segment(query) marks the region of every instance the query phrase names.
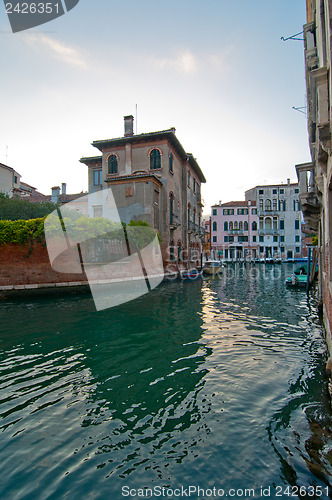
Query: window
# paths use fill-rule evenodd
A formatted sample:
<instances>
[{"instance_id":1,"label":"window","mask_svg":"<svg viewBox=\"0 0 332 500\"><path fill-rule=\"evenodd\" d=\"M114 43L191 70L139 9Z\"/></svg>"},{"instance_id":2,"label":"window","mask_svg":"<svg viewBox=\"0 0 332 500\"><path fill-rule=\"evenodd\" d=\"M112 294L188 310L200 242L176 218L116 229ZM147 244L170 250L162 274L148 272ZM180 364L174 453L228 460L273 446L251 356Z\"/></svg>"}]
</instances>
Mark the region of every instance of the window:
<instances>
[{"instance_id":1,"label":"window","mask_svg":"<svg viewBox=\"0 0 332 500\"><path fill-rule=\"evenodd\" d=\"M268 216L265 220L265 229L270 230L272 229L272 219L269 217Z\"/></svg>"},{"instance_id":2,"label":"window","mask_svg":"<svg viewBox=\"0 0 332 500\"><path fill-rule=\"evenodd\" d=\"M260 253L264 253L264 247L260 246L259 249Z\"/></svg>"},{"instance_id":3,"label":"window","mask_svg":"<svg viewBox=\"0 0 332 500\"><path fill-rule=\"evenodd\" d=\"M101 217L102 217L103 208L102 205L98 205L100 206L95 206L91 207L93 208L93 216L94 218Z\"/></svg>"},{"instance_id":4,"label":"window","mask_svg":"<svg viewBox=\"0 0 332 500\"><path fill-rule=\"evenodd\" d=\"M261 212L264 208L264 201L265 200L261 199L259 201L259 209Z\"/></svg>"},{"instance_id":5,"label":"window","mask_svg":"<svg viewBox=\"0 0 332 500\"><path fill-rule=\"evenodd\" d=\"M169 195L169 206L170 224L173 224L174 222L174 196L172 192Z\"/></svg>"},{"instance_id":6,"label":"window","mask_svg":"<svg viewBox=\"0 0 332 500\"><path fill-rule=\"evenodd\" d=\"M243 223L241 220L239 223L239 230L243 230Z\"/></svg>"},{"instance_id":7,"label":"window","mask_svg":"<svg viewBox=\"0 0 332 500\"><path fill-rule=\"evenodd\" d=\"M257 237L255 236L253 236L252 239L253 242L256 242L257 241Z\"/></svg>"},{"instance_id":8,"label":"window","mask_svg":"<svg viewBox=\"0 0 332 500\"><path fill-rule=\"evenodd\" d=\"M228 231L228 223L226 220L224 223L224 231Z\"/></svg>"},{"instance_id":9,"label":"window","mask_svg":"<svg viewBox=\"0 0 332 500\"><path fill-rule=\"evenodd\" d=\"M283 246L279 248L281 249L280 250L282 253L285 252L285 247Z\"/></svg>"},{"instance_id":10,"label":"window","mask_svg":"<svg viewBox=\"0 0 332 500\"><path fill-rule=\"evenodd\" d=\"M234 236L229 236L229 242L232 243L234 242Z\"/></svg>"},{"instance_id":11,"label":"window","mask_svg":"<svg viewBox=\"0 0 332 500\"><path fill-rule=\"evenodd\" d=\"M280 242L284 242L285 240L285 238L282 234L280 237Z\"/></svg>"},{"instance_id":12,"label":"window","mask_svg":"<svg viewBox=\"0 0 332 500\"><path fill-rule=\"evenodd\" d=\"M187 210L187 219L188 229L190 225L190 209L191 207L189 202Z\"/></svg>"},{"instance_id":13,"label":"window","mask_svg":"<svg viewBox=\"0 0 332 500\"><path fill-rule=\"evenodd\" d=\"M217 215L217 209L213 208L215 209L212 209L212 215L215 216Z\"/></svg>"},{"instance_id":14,"label":"window","mask_svg":"<svg viewBox=\"0 0 332 500\"><path fill-rule=\"evenodd\" d=\"M283 188L279 190L280 195L281 194L284 194L284 189Z\"/></svg>"},{"instance_id":15,"label":"window","mask_svg":"<svg viewBox=\"0 0 332 500\"><path fill-rule=\"evenodd\" d=\"M272 192L272 194L277 194L277 189L273 189Z\"/></svg>"},{"instance_id":16,"label":"window","mask_svg":"<svg viewBox=\"0 0 332 500\"><path fill-rule=\"evenodd\" d=\"M278 237L279 236L275 235L273 237L273 242L278 242Z\"/></svg>"},{"instance_id":17,"label":"window","mask_svg":"<svg viewBox=\"0 0 332 500\"><path fill-rule=\"evenodd\" d=\"M280 222L280 230L284 230L284 219L281 219Z\"/></svg>"},{"instance_id":18,"label":"window","mask_svg":"<svg viewBox=\"0 0 332 500\"><path fill-rule=\"evenodd\" d=\"M265 202L265 210L267 211L271 211L272 209L272 203L270 199L267 199Z\"/></svg>"},{"instance_id":19,"label":"window","mask_svg":"<svg viewBox=\"0 0 332 500\"><path fill-rule=\"evenodd\" d=\"M299 193L299 189L297 188L295 188L295 194L298 194Z\"/></svg>"},{"instance_id":20,"label":"window","mask_svg":"<svg viewBox=\"0 0 332 500\"><path fill-rule=\"evenodd\" d=\"M295 242L300 242L300 237L301 236L297 235L295 237Z\"/></svg>"},{"instance_id":21,"label":"window","mask_svg":"<svg viewBox=\"0 0 332 500\"><path fill-rule=\"evenodd\" d=\"M117 174L118 172L118 159L116 155L115 154L111 154L108 158L107 160L108 164L108 174Z\"/></svg>"},{"instance_id":22,"label":"window","mask_svg":"<svg viewBox=\"0 0 332 500\"><path fill-rule=\"evenodd\" d=\"M14 183L17 184L18 180L17 176L14 176Z\"/></svg>"},{"instance_id":23,"label":"window","mask_svg":"<svg viewBox=\"0 0 332 500\"><path fill-rule=\"evenodd\" d=\"M233 222L229 222L229 230L233 230Z\"/></svg>"},{"instance_id":24,"label":"window","mask_svg":"<svg viewBox=\"0 0 332 500\"><path fill-rule=\"evenodd\" d=\"M262 189L260 189L259 192L260 195L264 194L264 190Z\"/></svg>"},{"instance_id":25,"label":"window","mask_svg":"<svg viewBox=\"0 0 332 500\"><path fill-rule=\"evenodd\" d=\"M236 220L234 223L234 227L233 225L234 229L234 230L238 230L238 223Z\"/></svg>"},{"instance_id":26,"label":"window","mask_svg":"<svg viewBox=\"0 0 332 500\"><path fill-rule=\"evenodd\" d=\"M277 203L277 199L273 199L273 211L277 211L278 207Z\"/></svg>"},{"instance_id":27,"label":"window","mask_svg":"<svg viewBox=\"0 0 332 500\"><path fill-rule=\"evenodd\" d=\"M296 219L295 222L295 229L299 229L300 227L300 223L299 219Z\"/></svg>"},{"instance_id":28,"label":"window","mask_svg":"<svg viewBox=\"0 0 332 500\"><path fill-rule=\"evenodd\" d=\"M196 184L197 186L196 180L197 179L193 178L193 192L196 193Z\"/></svg>"},{"instance_id":29,"label":"window","mask_svg":"<svg viewBox=\"0 0 332 500\"><path fill-rule=\"evenodd\" d=\"M259 229L264 229L264 219L265 218L261 217L259 219Z\"/></svg>"},{"instance_id":30,"label":"window","mask_svg":"<svg viewBox=\"0 0 332 500\"><path fill-rule=\"evenodd\" d=\"M234 215L234 209L223 209L223 215Z\"/></svg>"},{"instance_id":31,"label":"window","mask_svg":"<svg viewBox=\"0 0 332 500\"><path fill-rule=\"evenodd\" d=\"M224 242L228 242L229 241L229 237L228 236L224 236Z\"/></svg>"},{"instance_id":32,"label":"window","mask_svg":"<svg viewBox=\"0 0 332 500\"><path fill-rule=\"evenodd\" d=\"M248 236L239 236L238 238L238 242L248 242Z\"/></svg>"},{"instance_id":33,"label":"window","mask_svg":"<svg viewBox=\"0 0 332 500\"><path fill-rule=\"evenodd\" d=\"M265 236L261 235L259 237L259 242L264 242L264 237Z\"/></svg>"},{"instance_id":34,"label":"window","mask_svg":"<svg viewBox=\"0 0 332 500\"><path fill-rule=\"evenodd\" d=\"M296 247L295 251L297 251L295 252L299 254L300 252L300 247Z\"/></svg>"},{"instance_id":35,"label":"window","mask_svg":"<svg viewBox=\"0 0 332 500\"><path fill-rule=\"evenodd\" d=\"M213 242L216 243L217 241L217 236L213 236Z\"/></svg>"},{"instance_id":36,"label":"window","mask_svg":"<svg viewBox=\"0 0 332 500\"><path fill-rule=\"evenodd\" d=\"M188 170L187 175L187 185L189 189L190 187L190 173Z\"/></svg>"},{"instance_id":37,"label":"window","mask_svg":"<svg viewBox=\"0 0 332 500\"><path fill-rule=\"evenodd\" d=\"M150 169L160 169L161 167L161 153L159 149L155 148L150 151Z\"/></svg>"},{"instance_id":38,"label":"window","mask_svg":"<svg viewBox=\"0 0 332 500\"><path fill-rule=\"evenodd\" d=\"M278 219L277 217L273 217L273 229L276 230L278 229Z\"/></svg>"},{"instance_id":39,"label":"window","mask_svg":"<svg viewBox=\"0 0 332 500\"><path fill-rule=\"evenodd\" d=\"M248 223L246 220L244 223L244 231L248 231Z\"/></svg>"},{"instance_id":40,"label":"window","mask_svg":"<svg viewBox=\"0 0 332 500\"><path fill-rule=\"evenodd\" d=\"M94 170L93 173L93 184L94 186L101 185L102 183L102 171L101 169L99 170Z\"/></svg>"},{"instance_id":41,"label":"window","mask_svg":"<svg viewBox=\"0 0 332 500\"><path fill-rule=\"evenodd\" d=\"M300 209L300 204L299 200L293 200L293 205L294 211L299 211Z\"/></svg>"},{"instance_id":42,"label":"window","mask_svg":"<svg viewBox=\"0 0 332 500\"><path fill-rule=\"evenodd\" d=\"M170 152L169 157L169 172L172 173L173 173L173 156L172 152Z\"/></svg>"},{"instance_id":43,"label":"window","mask_svg":"<svg viewBox=\"0 0 332 500\"><path fill-rule=\"evenodd\" d=\"M256 215L257 213L257 208L253 208L251 211L252 216L253 215Z\"/></svg>"},{"instance_id":44,"label":"window","mask_svg":"<svg viewBox=\"0 0 332 500\"><path fill-rule=\"evenodd\" d=\"M252 226L252 230L255 231L257 230L257 222L255 221L253 221Z\"/></svg>"},{"instance_id":45,"label":"window","mask_svg":"<svg viewBox=\"0 0 332 500\"><path fill-rule=\"evenodd\" d=\"M211 230L216 231L217 231L217 223L215 220L213 223L213 229Z\"/></svg>"},{"instance_id":46,"label":"window","mask_svg":"<svg viewBox=\"0 0 332 500\"><path fill-rule=\"evenodd\" d=\"M241 209L237 209L237 214L240 215L246 215L248 214L248 210L247 208L243 208Z\"/></svg>"}]
</instances>

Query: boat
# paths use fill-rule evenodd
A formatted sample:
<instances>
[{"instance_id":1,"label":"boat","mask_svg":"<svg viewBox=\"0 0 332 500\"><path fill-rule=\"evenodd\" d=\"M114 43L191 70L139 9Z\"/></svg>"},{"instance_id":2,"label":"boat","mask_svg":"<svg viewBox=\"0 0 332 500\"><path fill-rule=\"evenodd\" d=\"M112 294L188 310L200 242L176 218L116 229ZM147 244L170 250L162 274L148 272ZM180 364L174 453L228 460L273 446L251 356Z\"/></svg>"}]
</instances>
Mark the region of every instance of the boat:
<instances>
[{"instance_id":1,"label":"boat","mask_svg":"<svg viewBox=\"0 0 332 500\"><path fill-rule=\"evenodd\" d=\"M195 268L191 268L193 269L185 270L180 272L180 276L182 280L190 281L194 281L202 277L203 271Z\"/></svg>"},{"instance_id":2,"label":"boat","mask_svg":"<svg viewBox=\"0 0 332 500\"><path fill-rule=\"evenodd\" d=\"M307 265L302 265L297 268L296 268L291 276L286 279L286 285L296 287L307 287L308 276L307 275ZM318 265L316 265L315 274L318 272ZM311 269L311 264L310 267Z\"/></svg>"},{"instance_id":3,"label":"boat","mask_svg":"<svg viewBox=\"0 0 332 500\"><path fill-rule=\"evenodd\" d=\"M216 260L207 260L203 266L203 272L206 274L210 275L214 275L220 272L224 266L220 261Z\"/></svg>"}]
</instances>

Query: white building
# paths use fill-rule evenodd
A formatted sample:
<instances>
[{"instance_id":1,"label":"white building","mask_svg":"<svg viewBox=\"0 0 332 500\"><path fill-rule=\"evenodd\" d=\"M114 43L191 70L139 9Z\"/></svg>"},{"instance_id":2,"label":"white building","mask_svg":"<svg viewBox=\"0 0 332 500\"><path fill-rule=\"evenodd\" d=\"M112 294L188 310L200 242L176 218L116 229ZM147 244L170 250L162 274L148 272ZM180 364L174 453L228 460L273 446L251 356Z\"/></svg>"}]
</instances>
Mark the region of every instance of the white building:
<instances>
[{"instance_id":1,"label":"white building","mask_svg":"<svg viewBox=\"0 0 332 500\"><path fill-rule=\"evenodd\" d=\"M12 168L4 164L0 163L0 192L12 197L14 190L20 188L20 181L21 175Z\"/></svg>"},{"instance_id":2,"label":"white building","mask_svg":"<svg viewBox=\"0 0 332 500\"><path fill-rule=\"evenodd\" d=\"M245 197L246 201L256 201L259 223L258 229L259 253L260 258L273 258L292 259L302 257L301 209L299 197L299 187L297 183L291 183L288 178L286 184L266 185L257 186L245 192Z\"/></svg>"}]
</instances>

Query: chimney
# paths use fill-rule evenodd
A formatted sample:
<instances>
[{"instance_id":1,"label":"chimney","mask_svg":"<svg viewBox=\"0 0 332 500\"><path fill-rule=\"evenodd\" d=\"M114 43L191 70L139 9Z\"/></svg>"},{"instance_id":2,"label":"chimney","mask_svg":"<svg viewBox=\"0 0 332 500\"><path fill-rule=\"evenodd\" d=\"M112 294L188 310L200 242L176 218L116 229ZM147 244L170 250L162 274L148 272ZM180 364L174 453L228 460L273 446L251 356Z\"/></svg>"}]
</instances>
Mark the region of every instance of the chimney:
<instances>
[{"instance_id":1,"label":"chimney","mask_svg":"<svg viewBox=\"0 0 332 500\"><path fill-rule=\"evenodd\" d=\"M287 181L287 185L290 185L290 178L288 178Z\"/></svg>"},{"instance_id":2,"label":"chimney","mask_svg":"<svg viewBox=\"0 0 332 500\"><path fill-rule=\"evenodd\" d=\"M57 186L50 188L52 189L51 202L54 203L58 203L60 194L60 187L58 186Z\"/></svg>"},{"instance_id":3,"label":"chimney","mask_svg":"<svg viewBox=\"0 0 332 500\"><path fill-rule=\"evenodd\" d=\"M135 135L134 134L134 127L133 129L134 117L131 115L127 116L124 116L124 136L126 137Z\"/></svg>"},{"instance_id":4,"label":"chimney","mask_svg":"<svg viewBox=\"0 0 332 500\"><path fill-rule=\"evenodd\" d=\"M66 183L62 183L61 188L61 193L62 195L66 195Z\"/></svg>"}]
</instances>

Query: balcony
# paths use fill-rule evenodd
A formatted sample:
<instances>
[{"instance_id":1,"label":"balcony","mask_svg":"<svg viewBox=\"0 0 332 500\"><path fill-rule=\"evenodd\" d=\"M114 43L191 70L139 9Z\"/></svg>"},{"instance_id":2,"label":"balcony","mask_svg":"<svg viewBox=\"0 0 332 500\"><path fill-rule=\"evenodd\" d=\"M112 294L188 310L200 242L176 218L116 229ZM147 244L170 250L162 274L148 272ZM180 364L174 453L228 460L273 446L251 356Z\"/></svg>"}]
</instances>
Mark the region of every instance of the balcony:
<instances>
[{"instance_id":1,"label":"balcony","mask_svg":"<svg viewBox=\"0 0 332 500\"><path fill-rule=\"evenodd\" d=\"M172 213L170 217L170 230L175 230L182 224L180 224L178 216Z\"/></svg>"},{"instance_id":2,"label":"balcony","mask_svg":"<svg viewBox=\"0 0 332 500\"><path fill-rule=\"evenodd\" d=\"M299 183L300 199L302 211L305 222L309 229L316 231L318 231L318 228L321 210L321 203L319 198L315 176L315 168L312 162L301 164L295 166Z\"/></svg>"},{"instance_id":3,"label":"balcony","mask_svg":"<svg viewBox=\"0 0 332 500\"><path fill-rule=\"evenodd\" d=\"M278 229L276 228L261 228L263 229L259 229L258 233L260 234L258 235L278 235L279 233Z\"/></svg>"},{"instance_id":4,"label":"balcony","mask_svg":"<svg viewBox=\"0 0 332 500\"><path fill-rule=\"evenodd\" d=\"M234 229L232 230L228 230L228 234L231 235L235 235L233 234L243 235L245 231L242 229ZM248 232L247 230L246 232Z\"/></svg>"},{"instance_id":5,"label":"balcony","mask_svg":"<svg viewBox=\"0 0 332 500\"><path fill-rule=\"evenodd\" d=\"M195 235L204 236L204 231L202 227L201 227L197 224L191 221L188 221L188 233L194 233Z\"/></svg>"}]
</instances>

